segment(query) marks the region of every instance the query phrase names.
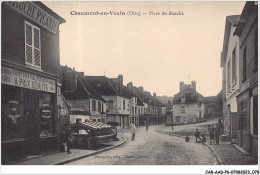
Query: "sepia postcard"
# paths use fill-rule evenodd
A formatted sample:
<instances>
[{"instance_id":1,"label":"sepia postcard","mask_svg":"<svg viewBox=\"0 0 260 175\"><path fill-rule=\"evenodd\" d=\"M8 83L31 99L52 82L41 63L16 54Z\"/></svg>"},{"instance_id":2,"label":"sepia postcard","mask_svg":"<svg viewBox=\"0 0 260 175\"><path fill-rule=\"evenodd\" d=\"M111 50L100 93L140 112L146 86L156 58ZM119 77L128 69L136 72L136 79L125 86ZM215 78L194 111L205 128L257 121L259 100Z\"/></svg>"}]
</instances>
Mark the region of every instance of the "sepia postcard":
<instances>
[{"instance_id":1,"label":"sepia postcard","mask_svg":"<svg viewBox=\"0 0 260 175\"><path fill-rule=\"evenodd\" d=\"M172 174L259 174L258 155L258 1L83 1L1 1L1 165L2 173L25 174Z\"/></svg>"}]
</instances>

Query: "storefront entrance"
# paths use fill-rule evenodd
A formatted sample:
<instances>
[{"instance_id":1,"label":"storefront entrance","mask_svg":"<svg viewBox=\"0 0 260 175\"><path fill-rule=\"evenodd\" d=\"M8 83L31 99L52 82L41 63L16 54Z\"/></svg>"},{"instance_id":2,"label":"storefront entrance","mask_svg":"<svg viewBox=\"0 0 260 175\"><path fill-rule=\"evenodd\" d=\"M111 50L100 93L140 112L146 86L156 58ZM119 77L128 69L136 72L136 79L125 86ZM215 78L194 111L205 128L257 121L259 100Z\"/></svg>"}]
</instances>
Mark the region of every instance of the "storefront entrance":
<instances>
[{"instance_id":1,"label":"storefront entrance","mask_svg":"<svg viewBox=\"0 0 260 175\"><path fill-rule=\"evenodd\" d=\"M26 136L28 139L28 147L27 154L38 154L40 153L39 146L39 133L40 133L38 124L39 122L39 92L37 91L26 89L25 92L25 99L26 103L25 108L25 113L27 121Z\"/></svg>"}]
</instances>

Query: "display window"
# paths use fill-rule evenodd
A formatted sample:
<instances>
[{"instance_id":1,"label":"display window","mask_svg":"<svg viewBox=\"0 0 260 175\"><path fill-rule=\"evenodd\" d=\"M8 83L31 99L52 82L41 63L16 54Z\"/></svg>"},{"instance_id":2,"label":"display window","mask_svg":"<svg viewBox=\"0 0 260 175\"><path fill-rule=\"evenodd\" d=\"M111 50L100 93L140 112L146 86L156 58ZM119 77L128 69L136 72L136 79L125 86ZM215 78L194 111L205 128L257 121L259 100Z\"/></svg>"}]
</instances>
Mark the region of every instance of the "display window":
<instances>
[{"instance_id":1,"label":"display window","mask_svg":"<svg viewBox=\"0 0 260 175\"><path fill-rule=\"evenodd\" d=\"M24 97L22 88L19 88L6 85L2 85L2 91L1 102L2 106L1 113L1 124L2 132L1 130L2 141L15 139L24 137L23 136L25 126L24 109Z\"/></svg>"},{"instance_id":2,"label":"display window","mask_svg":"<svg viewBox=\"0 0 260 175\"><path fill-rule=\"evenodd\" d=\"M41 92L40 95L39 106L40 104L40 137L48 136L52 136L55 135L54 128L53 120L54 116L53 105L53 95L48 93L45 93Z\"/></svg>"}]
</instances>

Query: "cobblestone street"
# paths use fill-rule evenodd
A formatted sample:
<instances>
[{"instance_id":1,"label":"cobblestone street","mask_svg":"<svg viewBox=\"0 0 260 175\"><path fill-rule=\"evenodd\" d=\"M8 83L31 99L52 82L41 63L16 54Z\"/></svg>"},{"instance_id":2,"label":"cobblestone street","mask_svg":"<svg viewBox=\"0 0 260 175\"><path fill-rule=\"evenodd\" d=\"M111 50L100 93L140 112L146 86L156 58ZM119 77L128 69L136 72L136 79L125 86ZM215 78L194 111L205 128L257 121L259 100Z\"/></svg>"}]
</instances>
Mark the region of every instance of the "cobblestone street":
<instances>
[{"instance_id":1,"label":"cobblestone street","mask_svg":"<svg viewBox=\"0 0 260 175\"><path fill-rule=\"evenodd\" d=\"M127 143L115 149L105 152L73 162L68 164L75 165L211 165L216 164L214 157L211 155L210 151L206 146L192 142L186 143L183 138L170 136L161 134L156 132L154 127L150 127L148 132L146 132L144 127L142 127L137 129L136 140L130 142L130 136L129 132L125 132L121 133L128 139Z\"/></svg>"}]
</instances>

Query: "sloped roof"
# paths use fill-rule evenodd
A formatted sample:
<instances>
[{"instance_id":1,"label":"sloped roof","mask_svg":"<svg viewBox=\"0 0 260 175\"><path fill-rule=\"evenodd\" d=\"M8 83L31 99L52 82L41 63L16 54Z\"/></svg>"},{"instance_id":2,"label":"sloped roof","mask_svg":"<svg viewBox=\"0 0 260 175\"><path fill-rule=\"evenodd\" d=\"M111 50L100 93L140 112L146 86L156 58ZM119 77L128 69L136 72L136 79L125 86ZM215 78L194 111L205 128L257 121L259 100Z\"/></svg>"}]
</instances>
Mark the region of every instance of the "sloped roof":
<instances>
[{"instance_id":1,"label":"sloped roof","mask_svg":"<svg viewBox=\"0 0 260 175\"><path fill-rule=\"evenodd\" d=\"M119 83L117 83L110 79L104 76L85 76L85 80L91 84L100 95L111 96L119 96L127 98L130 98L134 96L134 94L133 94L128 90L126 86L123 86L121 92L118 84Z\"/></svg>"},{"instance_id":2,"label":"sloped roof","mask_svg":"<svg viewBox=\"0 0 260 175\"><path fill-rule=\"evenodd\" d=\"M225 28L224 35L223 46L221 56L221 63L220 67L224 67L222 66L224 65L227 53L229 40L230 34L230 30L232 25L236 26L237 25L240 18L240 15L233 15L231 16L227 16L226 19Z\"/></svg>"},{"instance_id":3,"label":"sloped roof","mask_svg":"<svg viewBox=\"0 0 260 175\"><path fill-rule=\"evenodd\" d=\"M100 100L104 102L108 102L103 98L99 95L99 94L91 85L91 84L86 81L80 74L81 73L76 73L77 75L77 82L78 82L77 86L77 90L74 92L65 92L63 93L66 99L75 99L90 98L94 98Z\"/></svg>"},{"instance_id":4,"label":"sloped roof","mask_svg":"<svg viewBox=\"0 0 260 175\"><path fill-rule=\"evenodd\" d=\"M173 104L176 103L178 103L183 96L186 96L186 102L197 102L198 97L199 98L203 101L204 101L204 97L199 93L192 88L187 88L174 95Z\"/></svg>"},{"instance_id":5,"label":"sloped roof","mask_svg":"<svg viewBox=\"0 0 260 175\"><path fill-rule=\"evenodd\" d=\"M254 13L257 18L258 14L258 2L252 1L247 1L244 7L239 20L238 24L234 33L235 35L239 36L241 35L246 23L248 20L248 19L252 12L254 12Z\"/></svg>"}]
</instances>

